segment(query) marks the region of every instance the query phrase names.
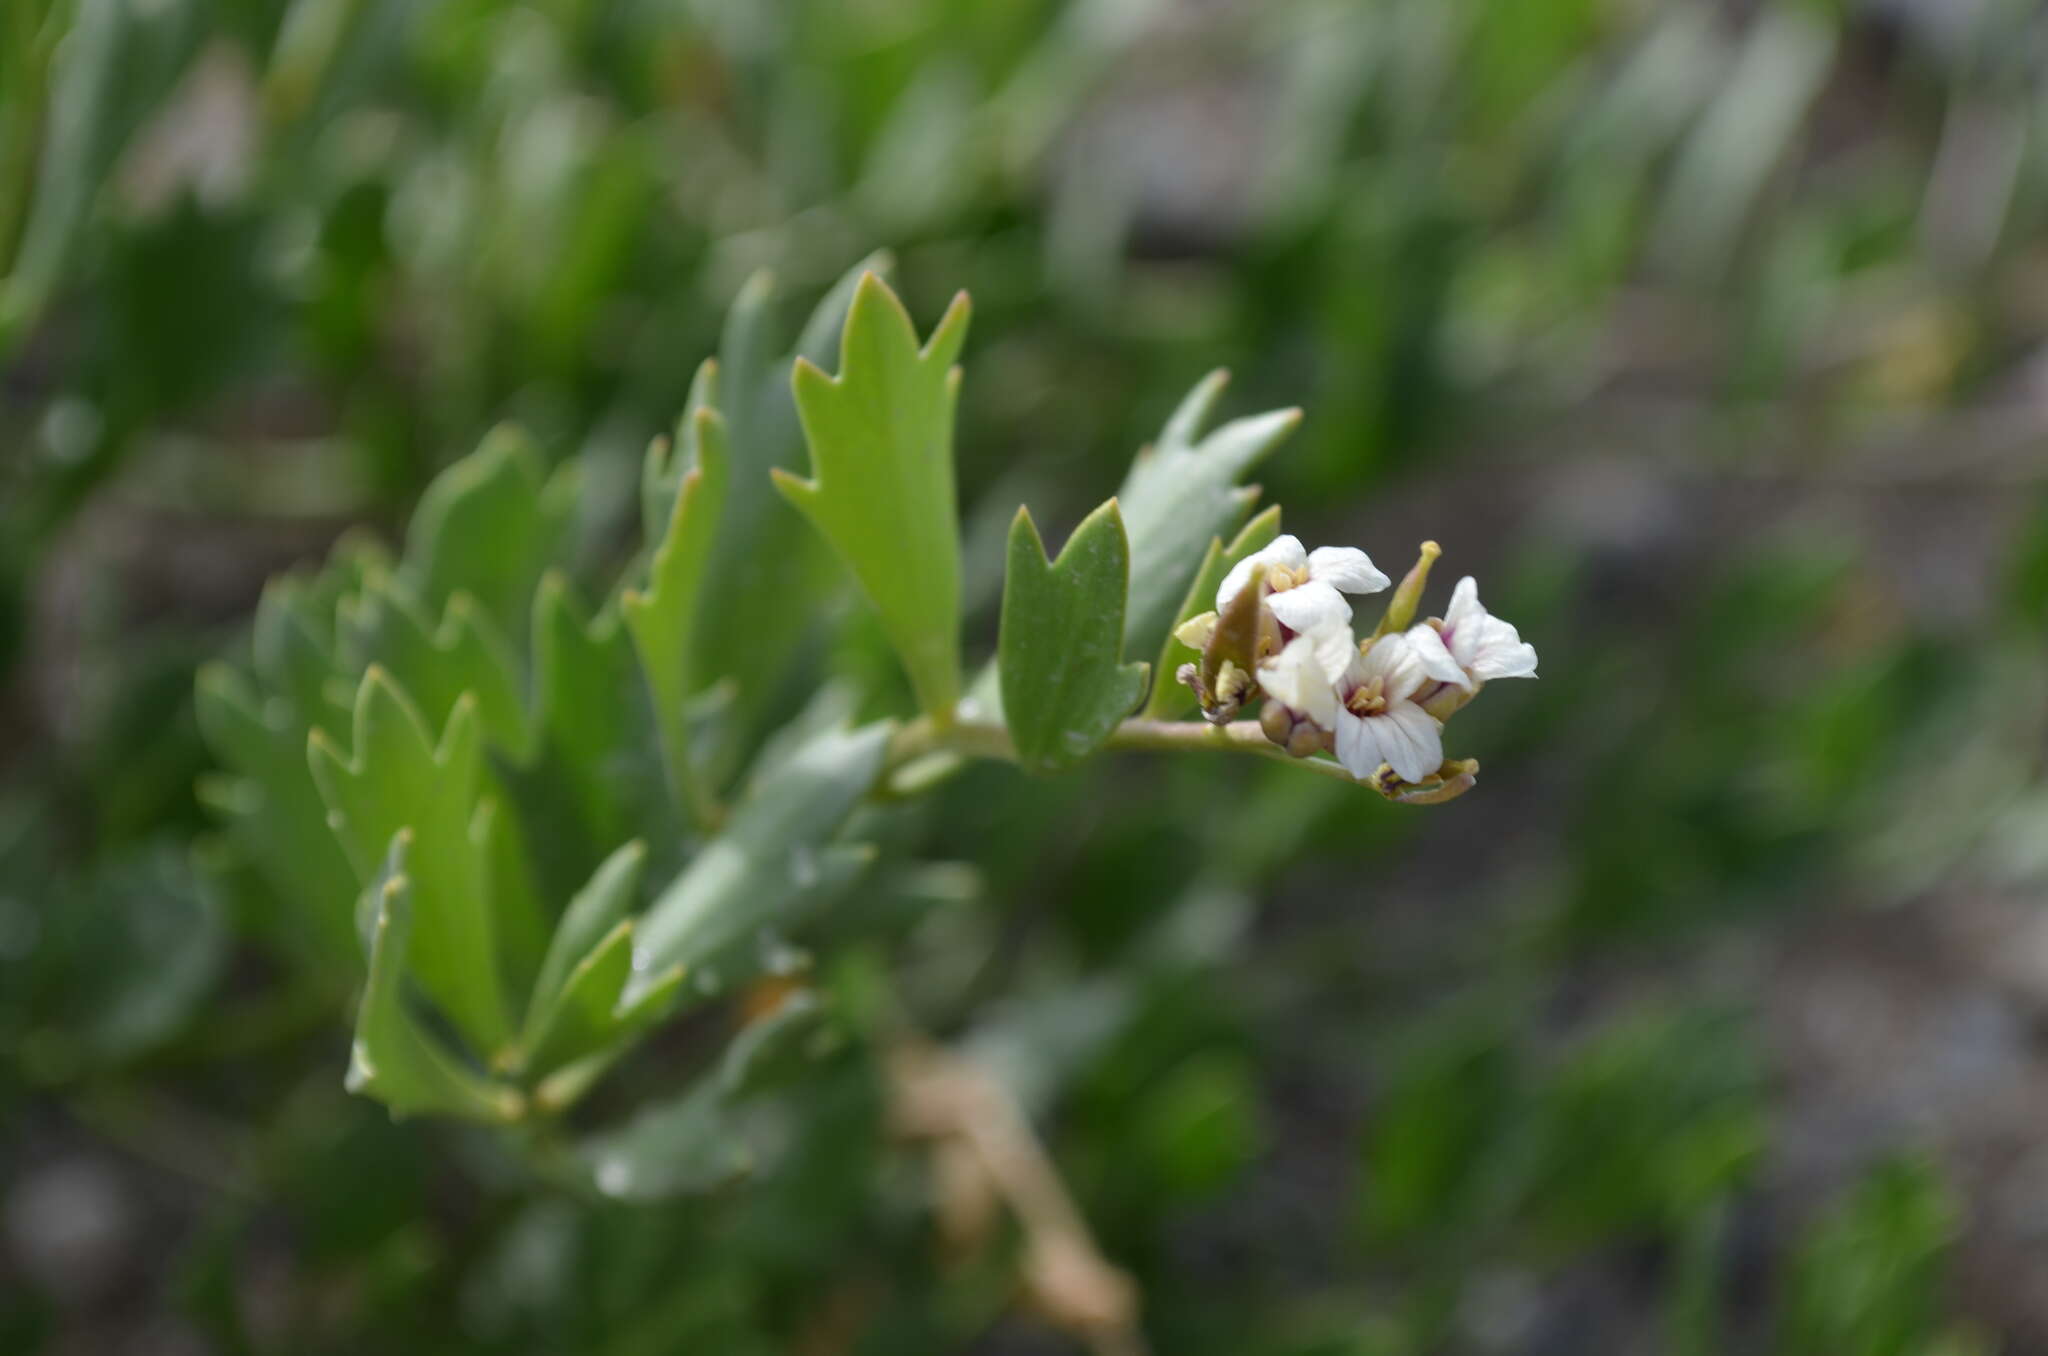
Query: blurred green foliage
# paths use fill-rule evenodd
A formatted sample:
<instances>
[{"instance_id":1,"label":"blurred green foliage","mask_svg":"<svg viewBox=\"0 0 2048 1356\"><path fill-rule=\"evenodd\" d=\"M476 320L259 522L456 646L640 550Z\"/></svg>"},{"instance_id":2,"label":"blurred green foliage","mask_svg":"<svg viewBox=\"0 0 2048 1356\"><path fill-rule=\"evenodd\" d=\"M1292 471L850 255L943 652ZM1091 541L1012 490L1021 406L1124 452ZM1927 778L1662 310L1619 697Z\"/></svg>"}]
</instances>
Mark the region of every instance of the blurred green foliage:
<instances>
[{"instance_id":1,"label":"blurred green foliage","mask_svg":"<svg viewBox=\"0 0 2048 1356\"><path fill-rule=\"evenodd\" d=\"M1301 404L1310 418L1262 472L1296 530L1402 557L1428 514L1544 654L1545 679L1470 716L1480 789L1426 821L1277 770L1119 761L1059 784L976 768L944 800L877 828L937 859L873 884L897 940L851 948L827 978L840 1005L899 1003L993 1068L1033 1114L1107 1253L1138 1279L1157 1350L1272 1354L1601 1350L1965 1353L2048 1342L2017 1297L1952 1275L1998 1242L1942 1159L1852 1135L1810 1180L1795 1171L1806 1089L1831 1086L1785 1036L1815 927L1853 907L1954 903L1954 880L2036 892L2047 873L2047 505L2032 488L2029 368L2042 332L2040 18L2026 5L1407 0L1182 6L1136 0L754 4L316 0L14 0L0 12L0 1085L9 1248L0 1264L0 1349L113 1350L140 1334L218 1351L1034 1351L1053 1341L1016 1303L1014 1239L956 1258L934 1239L931 1175L888 1136L870 1069L827 1060L831 1096L758 1182L690 1209L594 1204L547 1185L469 1132L399 1126L341 1090L343 976L291 960L294 931L190 869L203 756L189 674L242 628L269 573L322 555L347 524L395 525L435 472L507 418L532 429L536 464L590 468L560 604L622 557L644 441L688 406L697 359L717 352L725 416L784 468L804 469L784 372L795 321L852 264L885 249L919 317L973 292L975 375L959 412L970 643L993 643L1005 528L1020 501L1057 542L1204 370L1229 364L1239 409ZM764 483L728 520L780 549L711 557L735 603L702 619L701 644L777 619L739 601L825 585L830 566ZM765 641L834 673L890 673L886 639L851 605L826 632ZM735 696L760 728L787 695L761 677ZM1844 951L1888 912L1821 934Z\"/></svg>"}]
</instances>

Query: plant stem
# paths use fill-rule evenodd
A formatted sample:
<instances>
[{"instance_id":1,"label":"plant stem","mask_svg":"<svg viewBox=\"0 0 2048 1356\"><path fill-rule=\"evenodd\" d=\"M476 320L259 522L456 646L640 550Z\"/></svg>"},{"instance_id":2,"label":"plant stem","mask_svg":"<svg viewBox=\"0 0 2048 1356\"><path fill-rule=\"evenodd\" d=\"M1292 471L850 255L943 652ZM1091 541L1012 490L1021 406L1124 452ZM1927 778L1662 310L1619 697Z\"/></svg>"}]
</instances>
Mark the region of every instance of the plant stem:
<instances>
[{"instance_id":1,"label":"plant stem","mask_svg":"<svg viewBox=\"0 0 2048 1356\"><path fill-rule=\"evenodd\" d=\"M1282 762L1356 785L1355 779L1339 764L1323 758L1296 759L1269 741L1256 721L1240 721L1222 725L1141 719L1126 720L1114 729L1102 746L1106 750L1168 752L1206 751L1242 753ZM890 752L889 765L891 772L926 758L943 754L1012 762L1017 760L1009 733L1003 726L983 721L958 720L943 729L923 716L905 725L897 734Z\"/></svg>"}]
</instances>

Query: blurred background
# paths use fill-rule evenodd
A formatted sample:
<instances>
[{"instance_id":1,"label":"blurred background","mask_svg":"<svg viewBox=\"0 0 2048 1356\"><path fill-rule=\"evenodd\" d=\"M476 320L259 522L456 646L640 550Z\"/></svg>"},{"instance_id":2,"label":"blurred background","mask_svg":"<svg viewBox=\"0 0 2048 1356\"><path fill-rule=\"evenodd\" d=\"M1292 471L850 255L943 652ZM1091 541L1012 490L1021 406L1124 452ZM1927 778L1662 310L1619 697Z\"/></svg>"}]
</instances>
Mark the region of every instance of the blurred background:
<instances>
[{"instance_id":1,"label":"blurred background","mask_svg":"<svg viewBox=\"0 0 2048 1356\"><path fill-rule=\"evenodd\" d=\"M0 1350L63 1353L1074 1351L1014 1297L1012 1266L939 1247L918 1177L849 1092L822 1148L770 1180L678 1207L596 1207L537 1189L475 1134L389 1118L341 1089L347 1038L333 989L275 964L255 919L200 886L192 669L238 636L264 579L362 523L391 534L427 478L508 417L623 498L746 279L769 268L793 323L832 279L878 248L923 324L962 286L975 296L959 441L976 637L991 634L1003 525L1023 500L1061 537L1207 368L1232 368L1228 413L1300 403L1308 422L1260 476L1305 540L1363 545L1394 574L1425 536L1446 546L1435 607L1465 571L1542 652L1541 682L1503 685L1456 724L1453 752L1485 762L1477 792L1434 811L1391 806L1289 768L1119 757L1049 782L990 766L924 813L932 906L875 961L928 1025L989 1062L1027 1104L1107 1254L1133 1273L1162 1354L2048 1352L2048 591L2048 20L2025 0L979 0L535 0L7 0L0 32ZM854 630L839 663L884 664Z\"/></svg>"}]
</instances>

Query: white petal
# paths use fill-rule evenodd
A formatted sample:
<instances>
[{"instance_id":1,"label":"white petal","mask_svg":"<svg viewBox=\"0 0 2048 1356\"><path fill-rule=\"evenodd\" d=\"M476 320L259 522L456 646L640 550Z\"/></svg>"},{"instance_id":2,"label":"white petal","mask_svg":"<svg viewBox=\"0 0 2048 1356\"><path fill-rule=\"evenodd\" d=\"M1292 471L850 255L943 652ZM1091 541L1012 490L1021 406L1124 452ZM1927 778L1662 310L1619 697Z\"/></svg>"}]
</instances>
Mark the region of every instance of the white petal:
<instances>
[{"instance_id":1,"label":"white petal","mask_svg":"<svg viewBox=\"0 0 2048 1356\"><path fill-rule=\"evenodd\" d=\"M1266 563L1296 570L1302 569L1307 563L1307 554L1300 540L1292 534L1282 534L1251 557Z\"/></svg>"},{"instance_id":2,"label":"white petal","mask_svg":"<svg viewBox=\"0 0 2048 1356\"><path fill-rule=\"evenodd\" d=\"M1174 633L1176 640L1189 649L1200 651L1205 649L1216 628L1218 617L1217 612L1209 611L1191 618L1177 627Z\"/></svg>"},{"instance_id":3,"label":"white petal","mask_svg":"<svg viewBox=\"0 0 2048 1356\"><path fill-rule=\"evenodd\" d=\"M1339 707L1335 689L1318 658L1316 637L1304 635L1291 640L1274 659L1260 666L1257 675L1267 696L1326 729L1333 728Z\"/></svg>"},{"instance_id":4,"label":"white petal","mask_svg":"<svg viewBox=\"0 0 2048 1356\"><path fill-rule=\"evenodd\" d=\"M1478 600L1475 579L1466 575L1458 581L1444 617L1443 638L1448 649L1461 666L1469 669L1478 639L1477 627L1488 615Z\"/></svg>"},{"instance_id":5,"label":"white petal","mask_svg":"<svg viewBox=\"0 0 2048 1356\"><path fill-rule=\"evenodd\" d=\"M1348 623L1353 615L1350 606L1336 589L1320 581L1311 580L1294 588L1272 594L1267 601L1275 617L1282 623L1295 631L1304 633L1322 626Z\"/></svg>"},{"instance_id":6,"label":"white petal","mask_svg":"<svg viewBox=\"0 0 2048 1356\"><path fill-rule=\"evenodd\" d=\"M1339 547L1319 547L1308 554L1307 563L1311 579L1327 583L1344 593L1369 594L1387 589L1390 582L1387 576L1374 566L1365 552L1357 548Z\"/></svg>"},{"instance_id":7,"label":"white petal","mask_svg":"<svg viewBox=\"0 0 2048 1356\"><path fill-rule=\"evenodd\" d=\"M1423 671L1429 678L1454 685L1464 690L1472 690L1472 680L1460 666L1447 648L1436 629L1426 624L1416 624L1405 633L1408 643Z\"/></svg>"},{"instance_id":8,"label":"white petal","mask_svg":"<svg viewBox=\"0 0 2048 1356\"><path fill-rule=\"evenodd\" d=\"M1443 762L1440 723L1420 707L1410 702L1398 702L1390 705L1384 713L1369 720L1379 728L1376 732L1384 759L1404 781L1419 782L1436 772Z\"/></svg>"},{"instance_id":9,"label":"white petal","mask_svg":"<svg viewBox=\"0 0 2048 1356\"><path fill-rule=\"evenodd\" d=\"M1253 570L1258 565L1281 566L1291 569L1301 569L1308 559L1299 539L1290 534L1283 534L1260 550L1233 565L1219 587L1216 600L1217 610L1225 609L1249 581Z\"/></svg>"},{"instance_id":10,"label":"white petal","mask_svg":"<svg viewBox=\"0 0 2048 1356\"><path fill-rule=\"evenodd\" d=\"M1537 655L1533 646L1520 640L1517 630L1510 624L1489 616L1479 629L1479 637L1470 667L1473 676L1481 681L1514 677L1536 677Z\"/></svg>"},{"instance_id":11,"label":"white petal","mask_svg":"<svg viewBox=\"0 0 2048 1356\"><path fill-rule=\"evenodd\" d=\"M1485 610L1478 600L1475 579L1469 575L1461 578L1455 586L1450 604L1445 616L1446 625L1454 626L1471 616L1485 615Z\"/></svg>"},{"instance_id":12,"label":"white petal","mask_svg":"<svg viewBox=\"0 0 2048 1356\"><path fill-rule=\"evenodd\" d=\"M1420 688L1425 676L1425 670L1407 637L1398 633L1380 637L1373 642L1347 676L1347 681L1362 683L1376 677L1381 680L1381 693L1390 702L1406 698Z\"/></svg>"},{"instance_id":13,"label":"white petal","mask_svg":"<svg viewBox=\"0 0 2048 1356\"><path fill-rule=\"evenodd\" d=\"M1316 659L1326 677L1333 685L1341 681L1359 654L1356 638L1347 622L1321 625L1304 632L1302 637L1311 641Z\"/></svg>"},{"instance_id":14,"label":"white petal","mask_svg":"<svg viewBox=\"0 0 2048 1356\"><path fill-rule=\"evenodd\" d=\"M1380 764L1386 760L1381 753L1373 727L1374 722L1346 710L1339 712L1334 744L1336 758L1355 779L1364 780L1372 776Z\"/></svg>"}]
</instances>

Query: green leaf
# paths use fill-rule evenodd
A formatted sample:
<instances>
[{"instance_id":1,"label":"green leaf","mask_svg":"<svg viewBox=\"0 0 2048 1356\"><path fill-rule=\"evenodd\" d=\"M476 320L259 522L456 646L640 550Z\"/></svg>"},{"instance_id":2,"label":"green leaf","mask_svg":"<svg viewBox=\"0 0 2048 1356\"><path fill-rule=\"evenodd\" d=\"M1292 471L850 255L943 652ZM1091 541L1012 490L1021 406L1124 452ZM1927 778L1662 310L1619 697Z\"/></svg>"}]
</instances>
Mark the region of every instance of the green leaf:
<instances>
[{"instance_id":1,"label":"green leaf","mask_svg":"<svg viewBox=\"0 0 2048 1356\"><path fill-rule=\"evenodd\" d=\"M351 966L358 953L354 916L359 884L348 860L328 823L328 809L306 768L307 727L284 698L263 699L233 670L218 662L202 668L197 678L195 707L201 733L213 755L236 775L211 778L200 783L200 799L226 826L228 837L290 911L293 950L313 964Z\"/></svg>"},{"instance_id":2,"label":"green leaf","mask_svg":"<svg viewBox=\"0 0 2048 1356\"><path fill-rule=\"evenodd\" d=\"M574 1103L631 1048L636 1037L674 1011L686 977L678 967L659 976L635 996L618 1003L610 1012L608 1033L592 1052L568 1059L552 1069L535 1090L535 1100L540 1106L558 1110ZM550 1066L556 1057L548 1055Z\"/></svg>"},{"instance_id":3,"label":"green leaf","mask_svg":"<svg viewBox=\"0 0 2048 1356\"><path fill-rule=\"evenodd\" d=\"M1273 411L1232 421L1201 435L1229 378L1222 370L1211 373L1189 393L1165 425L1155 448L1140 452L1118 494L1128 531L1132 569L1124 648L1131 653L1157 654L1210 539L1231 537L1258 497L1258 488L1237 486L1237 480L1278 446L1301 422L1299 409Z\"/></svg>"},{"instance_id":4,"label":"green leaf","mask_svg":"<svg viewBox=\"0 0 2048 1356\"><path fill-rule=\"evenodd\" d=\"M868 273L857 286L842 338L840 375L831 378L805 358L797 361L792 388L812 460L813 479L806 481L777 469L776 484L840 554L873 604L926 712L948 719L960 692L959 627L960 567L951 433L960 377L953 366L965 337L970 306L964 293L958 295L922 349L910 316L884 282Z\"/></svg>"},{"instance_id":5,"label":"green leaf","mask_svg":"<svg viewBox=\"0 0 2048 1356\"><path fill-rule=\"evenodd\" d=\"M1226 548L1221 538L1213 538L1187 595L1169 628L1155 669L1156 679L1144 714L1155 719L1180 719L1194 712L1197 704L1193 691L1173 677L1184 663L1200 661L1200 653L1182 644L1173 633L1183 622L1213 609L1217 592L1231 567L1270 544L1279 534L1281 511L1276 504L1249 521Z\"/></svg>"},{"instance_id":6,"label":"green leaf","mask_svg":"<svg viewBox=\"0 0 2048 1356\"><path fill-rule=\"evenodd\" d=\"M998 651L1003 710L1021 764L1042 772L1067 766L1091 754L1144 696L1147 665L1121 662L1129 571L1129 548L1117 502L1112 498L1088 516L1068 539L1056 562L1050 561L1028 509L1020 508L1011 528Z\"/></svg>"},{"instance_id":7,"label":"green leaf","mask_svg":"<svg viewBox=\"0 0 2048 1356\"><path fill-rule=\"evenodd\" d=\"M339 647L349 673L361 673L374 663L384 668L418 704L429 726L441 726L464 693L473 696L485 735L518 763L531 759L535 741L524 698L518 664L508 640L471 594L460 589L449 596L441 623L435 627L394 576L376 570L359 593L343 598L338 606Z\"/></svg>"},{"instance_id":8,"label":"green leaf","mask_svg":"<svg viewBox=\"0 0 2048 1356\"><path fill-rule=\"evenodd\" d=\"M333 649L333 599L328 600L325 632L314 614L313 586L304 578L281 576L267 582L259 599L252 625L251 640L257 675L268 688L288 699L307 722L331 711L325 696L325 685L341 668Z\"/></svg>"},{"instance_id":9,"label":"green leaf","mask_svg":"<svg viewBox=\"0 0 2048 1356\"><path fill-rule=\"evenodd\" d=\"M485 898L489 901L493 930L497 940L500 975L508 995L526 991L536 978L551 936L530 865L520 816L493 794L480 797L471 821L471 839L481 846L485 875Z\"/></svg>"},{"instance_id":10,"label":"green leaf","mask_svg":"<svg viewBox=\"0 0 2048 1356\"><path fill-rule=\"evenodd\" d=\"M524 433L507 425L489 432L476 450L441 473L424 492L408 527L401 579L430 612L445 608L458 591L471 595L503 634L522 644L536 585L555 555L568 522L577 487L572 466L550 480L545 475L539 453Z\"/></svg>"},{"instance_id":11,"label":"green leaf","mask_svg":"<svg viewBox=\"0 0 2048 1356\"><path fill-rule=\"evenodd\" d=\"M776 289L771 275L758 272L744 285L729 311L718 350L719 407L726 421L731 464L724 503L716 525L709 572L721 585L702 597L695 645L697 673L730 677L737 684L737 723L751 733L776 700L780 686L813 625L822 592L833 580L828 547L773 487L772 469L799 469L804 461L803 441L790 380L791 364L800 355L822 364L831 362L859 279L868 271L886 272L887 258L879 254L847 273L817 305L792 353L772 320ZM760 599L777 599L777 607L761 608Z\"/></svg>"},{"instance_id":12,"label":"green leaf","mask_svg":"<svg viewBox=\"0 0 2048 1356\"><path fill-rule=\"evenodd\" d=\"M429 1112L497 1123L516 1119L522 1109L516 1092L493 1084L460 1063L421 1028L407 1010L403 989L412 925L411 881L406 874L412 836L402 829L393 835L386 860L370 886L369 901L375 911L369 947L368 976L358 1011L346 1085L350 1091L380 1099L399 1117Z\"/></svg>"},{"instance_id":13,"label":"green leaf","mask_svg":"<svg viewBox=\"0 0 2048 1356\"><path fill-rule=\"evenodd\" d=\"M866 863L867 852L846 846L824 847L825 841L879 776L892 730L886 723L823 735L771 770L737 809L728 826L649 907L636 930L632 982L625 997L632 1002L659 977L680 965L706 995L738 978L733 952L746 952L756 966L763 934L793 925L836 897Z\"/></svg>"},{"instance_id":14,"label":"green leaf","mask_svg":"<svg viewBox=\"0 0 2048 1356\"><path fill-rule=\"evenodd\" d=\"M723 421L707 403L715 396L715 370L708 362L701 371L679 433L684 447L680 453L659 443L649 449L643 481L643 501L669 504L664 531L655 550L645 591L627 590L621 601L622 614L634 641L652 698L671 794L701 827L716 818L690 756L686 705L695 687L691 650L697 612L725 483L728 458ZM678 470L687 456L688 470Z\"/></svg>"},{"instance_id":15,"label":"green leaf","mask_svg":"<svg viewBox=\"0 0 2048 1356\"><path fill-rule=\"evenodd\" d=\"M134 100L121 97L137 73L137 47L161 36L132 7L115 0L84 0L64 25L52 21L32 58L38 69L19 71L27 90L7 89L9 100L26 96L45 123L42 145L27 144L3 158L9 181L0 184L0 355L5 355L34 323L90 235L83 227L133 124L122 116ZM20 42L18 22L10 25L9 44ZM44 43L61 31L65 35L52 52ZM28 144L34 128L23 127L23 141Z\"/></svg>"},{"instance_id":16,"label":"green leaf","mask_svg":"<svg viewBox=\"0 0 2048 1356\"><path fill-rule=\"evenodd\" d=\"M552 999L540 1009L526 1036L527 1068L544 1072L603 1047L617 1035L616 1006L631 973L633 921L620 921L596 946L573 967Z\"/></svg>"},{"instance_id":17,"label":"green leaf","mask_svg":"<svg viewBox=\"0 0 2048 1356\"><path fill-rule=\"evenodd\" d=\"M588 1137L579 1150L579 1159L599 1191L608 1197L626 1200L652 1200L710 1190L746 1174L754 1164L754 1155L733 1114L720 1079L704 1077L678 1098L642 1111L619 1128Z\"/></svg>"},{"instance_id":18,"label":"green leaf","mask_svg":"<svg viewBox=\"0 0 2048 1356\"><path fill-rule=\"evenodd\" d=\"M545 1010L555 1002L571 973L620 922L630 916L640 888L647 856L645 845L636 841L622 846L603 863L563 911L533 987L526 1019L527 1042L530 1046Z\"/></svg>"},{"instance_id":19,"label":"green leaf","mask_svg":"<svg viewBox=\"0 0 2048 1356\"><path fill-rule=\"evenodd\" d=\"M1819 1356L1840 1351L1895 1356L1939 1350L1961 1217L1953 1192L1936 1163L1921 1156L1899 1155L1880 1159L1809 1227L1788 1267L1777 1351L1787 1356Z\"/></svg>"},{"instance_id":20,"label":"green leaf","mask_svg":"<svg viewBox=\"0 0 2048 1356\"><path fill-rule=\"evenodd\" d=\"M828 1023L825 1006L813 991L798 989L785 996L771 1011L748 1022L727 1043L716 1076L726 1097L739 1098L800 1076L823 1042L833 1041L836 1034Z\"/></svg>"},{"instance_id":21,"label":"green leaf","mask_svg":"<svg viewBox=\"0 0 2048 1356\"><path fill-rule=\"evenodd\" d=\"M570 802L585 832L576 880L605 849L639 833L674 832L663 783L664 761L640 666L618 612L609 610L589 619L563 574L550 570L535 595L535 722L547 756L536 764L535 779L545 781L549 792Z\"/></svg>"},{"instance_id":22,"label":"green leaf","mask_svg":"<svg viewBox=\"0 0 2048 1356\"><path fill-rule=\"evenodd\" d=\"M345 757L323 731L315 730L307 743L312 771L344 849L365 885L376 878L386 846L400 829L412 829L411 895L420 914L411 967L422 986L482 1052L499 1049L511 1032L500 981L485 846L474 831L483 756L475 702L466 696L456 702L437 749L416 707L380 668L371 668L357 690L352 751Z\"/></svg>"}]
</instances>

